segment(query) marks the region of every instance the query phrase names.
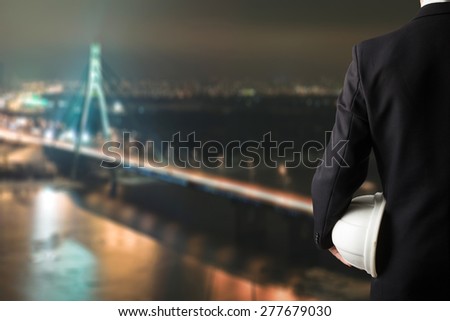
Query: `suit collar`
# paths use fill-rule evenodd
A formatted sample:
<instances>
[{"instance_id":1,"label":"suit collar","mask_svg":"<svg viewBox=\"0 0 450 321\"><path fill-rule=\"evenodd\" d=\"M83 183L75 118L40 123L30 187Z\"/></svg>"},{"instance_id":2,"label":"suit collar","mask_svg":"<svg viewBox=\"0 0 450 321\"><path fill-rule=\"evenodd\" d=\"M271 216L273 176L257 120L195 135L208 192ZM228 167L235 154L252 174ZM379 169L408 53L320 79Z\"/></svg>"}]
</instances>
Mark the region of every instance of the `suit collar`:
<instances>
[{"instance_id":1,"label":"suit collar","mask_svg":"<svg viewBox=\"0 0 450 321\"><path fill-rule=\"evenodd\" d=\"M450 14L450 2L447 2L443 3L433 3L423 6L419 11L415 19L427 16L437 15L444 14Z\"/></svg>"}]
</instances>

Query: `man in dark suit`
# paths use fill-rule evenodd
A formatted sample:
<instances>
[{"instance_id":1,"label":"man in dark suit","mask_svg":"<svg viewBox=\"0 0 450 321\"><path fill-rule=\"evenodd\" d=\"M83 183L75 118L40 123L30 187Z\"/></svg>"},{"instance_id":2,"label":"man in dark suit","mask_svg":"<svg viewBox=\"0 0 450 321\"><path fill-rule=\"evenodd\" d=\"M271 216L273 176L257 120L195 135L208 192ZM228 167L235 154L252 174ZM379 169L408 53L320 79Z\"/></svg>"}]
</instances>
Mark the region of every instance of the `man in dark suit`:
<instances>
[{"instance_id":1,"label":"man in dark suit","mask_svg":"<svg viewBox=\"0 0 450 321\"><path fill-rule=\"evenodd\" d=\"M353 59L347 73L343 89L338 99L336 117L332 138L326 149L322 165L317 169L312 185L315 227L314 236L316 244L321 248L328 249L338 258L345 263L333 245L330 232L346 210L354 193L366 178L369 156L372 149L376 159L384 195L387 202L378 240L377 257L378 278L372 280L371 300L450 300L450 78L450 1L424 1L417 16L400 29L386 35L360 43L353 48Z\"/></svg>"}]
</instances>

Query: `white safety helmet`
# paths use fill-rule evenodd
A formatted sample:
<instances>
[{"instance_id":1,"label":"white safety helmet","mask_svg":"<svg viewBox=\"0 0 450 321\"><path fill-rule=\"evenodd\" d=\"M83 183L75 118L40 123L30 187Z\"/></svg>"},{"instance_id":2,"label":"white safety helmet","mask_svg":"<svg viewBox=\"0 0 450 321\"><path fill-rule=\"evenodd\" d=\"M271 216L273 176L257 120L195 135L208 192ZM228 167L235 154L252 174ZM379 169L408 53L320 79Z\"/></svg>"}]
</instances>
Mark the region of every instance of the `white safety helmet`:
<instances>
[{"instance_id":1,"label":"white safety helmet","mask_svg":"<svg viewBox=\"0 0 450 321\"><path fill-rule=\"evenodd\" d=\"M347 211L343 216L336 224L332 232L332 240L339 253L352 265L360 269L364 270L373 277L376 278L377 274L375 262L378 234L386 202L381 192L374 195L366 195L357 197L353 199Z\"/></svg>"}]
</instances>

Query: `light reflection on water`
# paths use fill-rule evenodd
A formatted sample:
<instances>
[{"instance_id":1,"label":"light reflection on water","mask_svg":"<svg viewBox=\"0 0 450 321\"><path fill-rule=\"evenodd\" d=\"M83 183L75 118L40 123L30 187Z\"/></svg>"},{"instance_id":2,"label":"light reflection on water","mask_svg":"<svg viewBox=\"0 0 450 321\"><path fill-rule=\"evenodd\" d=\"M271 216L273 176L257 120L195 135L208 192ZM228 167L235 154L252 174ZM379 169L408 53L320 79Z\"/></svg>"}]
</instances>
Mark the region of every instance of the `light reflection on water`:
<instances>
[{"instance_id":1,"label":"light reflection on water","mask_svg":"<svg viewBox=\"0 0 450 321\"><path fill-rule=\"evenodd\" d=\"M299 278L291 284L256 283L246 275L258 275L264 264L261 260L249 258L244 265L246 271L240 275L230 273L219 267L236 260L237 255L233 247L212 248L208 238L202 234L194 234L182 240L185 244L183 253L174 250L171 245L179 242L182 226L172 223L161 223L158 218L129 205L122 204L117 200L110 202L101 196L90 195L85 199L114 212L112 218L121 218L122 225L79 204L69 190L46 186L28 190L24 188L1 189L0 234L0 299L39 300L252 300L300 300L331 297L315 289L322 272L316 269L314 282ZM365 283L351 284L348 279L339 279L342 284L352 291L350 298L364 298L369 286ZM156 240L143 232L158 229L162 240ZM136 220L140 221L142 233L123 224L131 223ZM210 251L216 263L212 265L201 259ZM295 288L300 281L304 283L305 293L298 293ZM333 275L326 274L332 280Z\"/></svg>"},{"instance_id":2,"label":"light reflection on water","mask_svg":"<svg viewBox=\"0 0 450 321\"><path fill-rule=\"evenodd\" d=\"M63 224L63 216L65 213L64 209L69 201L66 195L62 194L47 187L38 192L36 196L36 201L34 206L32 239L35 242L43 242L57 236L61 232L61 228L64 228Z\"/></svg>"},{"instance_id":3,"label":"light reflection on water","mask_svg":"<svg viewBox=\"0 0 450 321\"><path fill-rule=\"evenodd\" d=\"M89 300L94 299L90 283L96 278L97 260L94 254L77 240L68 236L70 225L70 212L73 208L72 201L67 194L61 191L57 191L49 187L45 187L37 192L33 208L31 240L32 248L28 279L26 283L26 298L30 300Z\"/></svg>"}]
</instances>

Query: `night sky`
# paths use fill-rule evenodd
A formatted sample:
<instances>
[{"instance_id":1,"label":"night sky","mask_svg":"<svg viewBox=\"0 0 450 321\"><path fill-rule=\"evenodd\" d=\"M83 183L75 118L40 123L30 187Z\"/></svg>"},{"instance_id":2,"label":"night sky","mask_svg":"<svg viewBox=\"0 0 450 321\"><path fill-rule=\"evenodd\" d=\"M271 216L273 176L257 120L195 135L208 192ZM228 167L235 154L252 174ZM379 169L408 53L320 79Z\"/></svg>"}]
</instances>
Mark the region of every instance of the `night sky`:
<instances>
[{"instance_id":1,"label":"night sky","mask_svg":"<svg viewBox=\"0 0 450 321\"><path fill-rule=\"evenodd\" d=\"M353 44L399 27L414 17L419 8L419 0L374 1L336 0L321 1L316 0L131 0L0 0L0 62L11 76L23 79L78 79L87 61L89 44L95 40L103 44L105 60L123 77L141 77L157 79L186 79L210 77L257 78L291 77L309 83L330 79L341 81L351 58L351 48Z\"/></svg>"}]
</instances>

